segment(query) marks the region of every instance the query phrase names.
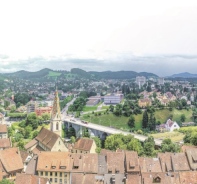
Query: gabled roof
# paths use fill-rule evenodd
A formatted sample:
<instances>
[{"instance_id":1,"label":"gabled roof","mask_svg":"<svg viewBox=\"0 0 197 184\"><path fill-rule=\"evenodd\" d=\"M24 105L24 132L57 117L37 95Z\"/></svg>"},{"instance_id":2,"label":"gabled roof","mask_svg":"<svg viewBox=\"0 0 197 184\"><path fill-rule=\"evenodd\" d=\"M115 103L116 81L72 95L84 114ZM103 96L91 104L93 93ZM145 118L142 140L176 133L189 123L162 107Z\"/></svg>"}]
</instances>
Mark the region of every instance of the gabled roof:
<instances>
[{"instance_id":1,"label":"gabled roof","mask_svg":"<svg viewBox=\"0 0 197 184\"><path fill-rule=\"evenodd\" d=\"M34 139L29 142L24 146L26 150L32 147L38 143L39 142L35 139Z\"/></svg>"},{"instance_id":2,"label":"gabled roof","mask_svg":"<svg viewBox=\"0 0 197 184\"><path fill-rule=\"evenodd\" d=\"M51 150L56 142L60 136L53 132L43 127L42 128L41 130L35 139L40 142L45 146Z\"/></svg>"},{"instance_id":3,"label":"gabled roof","mask_svg":"<svg viewBox=\"0 0 197 184\"><path fill-rule=\"evenodd\" d=\"M138 156L137 152L133 151L127 151L126 154L126 171L129 172L140 172L139 162L138 160Z\"/></svg>"},{"instance_id":4,"label":"gabled roof","mask_svg":"<svg viewBox=\"0 0 197 184\"><path fill-rule=\"evenodd\" d=\"M39 154L37 166L37 171L54 171L59 172L57 171L63 172L67 172L71 170L70 167L71 169L70 161L70 157L68 152L42 152ZM62 165L63 162L65 166L63 167L61 167Z\"/></svg>"},{"instance_id":5,"label":"gabled roof","mask_svg":"<svg viewBox=\"0 0 197 184\"><path fill-rule=\"evenodd\" d=\"M160 162L158 158L153 158L141 157L140 156L139 161L141 172L162 172Z\"/></svg>"},{"instance_id":6,"label":"gabled roof","mask_svg":"<svg viewBox=\"0 0 197 184\"><path fill-rule=\"evenodd\" d=\"M175 172L178 171L188 171L190 170L189 166L185 153L175 153L170 157L172 158L172 162L173 168Z\"/></svg>"},{"instance_id":7,"label":"gabled roof","mask_svg":"<svg viewBox=\"0 0 197 184\"><path fill-rule=\"evenodd\" d=\"M94 174L98 173L98 154L94 153L88 153L90 154L85 154L83 157L83 164L84 162L83 167L84 173L96 173Z\"/></svg>"},{"instance_id":8,"label":"gabled roof","mask_svg":"<svg viewBox=\"0 0 197 184\"><path fill-rule=\"evenodd\" d=\"M1 150L0 153L0 159L2 163L2 164L7 172L10 172L18 170L22 170L23 168L23 164L21 156L19 151L18 148L8 148L10 149Z\"/></svg>"},{"instance_id":9,"label":"gabled roof","mask_svg":"<svg viewBox=\"0 0 197 184\"><path fill-rule=\"evenodd\" d=\"M7 139L0 139L0 148L7 148L11 147L11 143L9 138L5 138Z\"/></svg>"},{"instance_id":10,"label":"gabled roof","mask_svg":"<svg viewBox=\"0 0 197 184\"><path fill-rule=\"evenodd\" d=\"M127 177L126 184L141 184L141 176L140 175L128 174Z\"/></svg>"},{"instance_id":11,"label":"gabled roof","mask_svg":"<svg viewBox=\"0 0 197 184\"><path fill-rule=\"evenodd\" d=\"M110 173L114 174L118 172L118 173L122 174L120 173L124 173L125 169L124 171L124 164L125 154L122 152L108 152L107 155L107 172Z\"/></svg>"},{"instance_id":12,"label":"gabled roof","mask_svg":"<svg viewBox=\"0 0 197 184\"><path fill-rule=\"evenodd\" d=\"M173 171L172 163L171 158L171 156L174 154L172 153L167 152L165 153L158 153L158 158L160 159L161 167L163 172L168 172Z\"/></svg>"},{"instance_id":13,"label":"gabled roof","mask_svg":"<svg viewBox=\"0 0 197 184\"><path fill-rule=\"evenodd\" d=\"M194 149L187 149L186 152L188 160L190 167L192 170L196 170L197 168L197 149L193 148Z\"/></svg>"},{"instance_id":14,"label":"gabled roof","mask_svg":"<svg viewBox=\"0 0 197 184\"><path fill-rule=\"evenodd\" d=\"M77 139L77 140L74 145L73 149L81 150L86 151L90 151L94 140L93 139L85 138L81 138Z\"/></svg>"},{"instance_id":15,"label":"gabled roof","mask_svg":"<svg viewBox=\"0 0 197 184\"><path fill-rule=\"evenodd\" d=\"M5 124L0 124L0 133L7 133L7 125Z\"/></svg>"}]
</instances>

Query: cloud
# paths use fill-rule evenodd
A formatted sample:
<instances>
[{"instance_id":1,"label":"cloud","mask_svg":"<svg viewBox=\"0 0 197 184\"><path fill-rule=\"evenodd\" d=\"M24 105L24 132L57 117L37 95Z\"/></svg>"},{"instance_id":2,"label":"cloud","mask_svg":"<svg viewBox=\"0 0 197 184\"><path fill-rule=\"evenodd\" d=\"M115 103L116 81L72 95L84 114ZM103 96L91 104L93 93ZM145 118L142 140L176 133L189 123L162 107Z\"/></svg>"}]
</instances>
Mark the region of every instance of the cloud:
<instances>
[{"instance_id":1,"label":"cloud","mask_svg":"<svg viewBox=\"0 0 197 184\"><path fill-rule=\"evenodd\" d=\"M33 57L28 57L24 59L15 60L11 60L11 57L4 57L3 60L0 56L0 72L12 72L20 70L35 71L45 68L49 68L55 70L65 70L69 71L73 68L80 68L87 71L109 71L107 70L116 71L124 70L126 71L147 72L151 72L156 74L160 76L167 76L175 73L184 72L196 73L197 63L197 55L152 55L136 56L131 53L113 53L110 58L108 54L105 58L100 59L94 58L76 58L72 55L66 55L46 57L41 56Z\"/></svg>"}]
</instances>

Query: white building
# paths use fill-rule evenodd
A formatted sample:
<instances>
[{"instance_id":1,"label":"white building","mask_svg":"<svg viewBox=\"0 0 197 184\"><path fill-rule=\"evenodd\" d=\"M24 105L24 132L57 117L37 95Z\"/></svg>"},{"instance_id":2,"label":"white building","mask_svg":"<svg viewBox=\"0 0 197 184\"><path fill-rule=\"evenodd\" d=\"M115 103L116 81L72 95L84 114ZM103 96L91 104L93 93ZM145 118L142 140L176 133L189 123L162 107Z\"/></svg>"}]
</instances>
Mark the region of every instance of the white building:
<instances>
[{"instance_id":1,"label":"white building","mask_svg":"<svg viewBox=\"0 0 197 184\"><path fill-rule=\"evenodd\" d=\"M171 132L175 130L176 129L180 129L180 126L176 123L178 122L173 121L169 119L168 119L165 125L166 125L166 129Z\"/></svg>"},{"instance_id":2,"label":"white building","mask_svg":"<svg viewBox=\"0 0 197 184\"><path fill-rule=\"evenodd\" d=\"M136 78L136 82L139 86L140 89L142 85L143 86L146 82L146 77L142 76L137 76Z\"/></svg>"},{"instance_id":3,"label":"white building","mask_svg":"<svg viewBox=\"0 0 197 184\"><path fill-rule=\"evenodd\" d=\"M123 94L109 94L105 96L104 97L104 103L107 104L118 104L122 101L123 97Z\"/></svg>"}]
</instances>

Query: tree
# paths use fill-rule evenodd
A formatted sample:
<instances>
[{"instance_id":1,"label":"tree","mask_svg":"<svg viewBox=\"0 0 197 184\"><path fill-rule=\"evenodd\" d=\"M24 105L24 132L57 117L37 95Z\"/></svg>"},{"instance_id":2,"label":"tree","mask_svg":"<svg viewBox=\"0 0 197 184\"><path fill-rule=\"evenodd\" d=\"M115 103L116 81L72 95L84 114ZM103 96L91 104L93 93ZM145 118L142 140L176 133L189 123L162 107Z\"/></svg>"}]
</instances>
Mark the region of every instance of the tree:
<instances>
[{"instance_id":1,"label":"tree","mask_svg":"<svg viewBox=\"0 0 197 184\"><path fill-rule=\"evenodd\" d=\"M27 117L26 122L26 126L30 125L31 127L32 125L33 130L37 129L38 127L38 119L35 113L30 113Z\"/></svg>"},{"instance_id":2,"label":"tree","mask_svg":"<svg viewBox=\"0 0 197 184\"><path fill-rule=\"evenodd\" d=\"M42 114L42 120L45 121L49 120L50 118L50 114L49 113L46 113Z\"/></svg>"},{"instance_id":3,"label":"tree","mask_svg":"<svg viewBox=\"0 0 197 184\"><path fill-rule=\"evenodd\" d=\"M148 114L146 109L143 114L142 124L142 128L144 128L144 129L148 127Z\"/></svg>"},{"instance_id":4,"label":"tree","mask_svg":"<svg viewBox=\"0 0 197 184\"><path fill-rule=\"evenodd\" d=\"M39 132L38 131L34 131L32 137L33 138L35 138L38 134Z\"/></svg>"},{"instance_id":5,"label":"tree","mask_svg":"<svg viewBox=\"0 0 197 184\"><path fill-rule=\"evenodd\" d=\"M20 140L17 145L17 148L18 146L20 150L24 150L25 148L24 147L25 143L21 140Z\"/></svg>"},{"instance_id":6,"label":"tree","mask_svg":"<svg viewBox=\"0 0 197 184\"><path fill-rule=\"evenodd\" d=\"M5 179L4 179L0 181L0 184L15 184L9 180Z\"/></svg>"},{"instance_id":7,"label":"tree","mask_svg":"<svg viewBox=\"0 0 197 184\"><path fill-rule=\"evenodd\" d=\"M151 113L150 116L148 123L148 128L152 131L154 131L156 128L156 118L155 118L153 113Z\"/></svg>"},{"instance_id":8,"label":"tree","mask_svg":"<svg viewBox=\"0 0 197 184\"><path fill-rule=\"evenodd\" d=\"M144 142L144 154L147 156L152 157L156 155L155 146L154 138L151 136L147 138Z\"/></svg>"},{"instance_id":9,"label":"tree","mask_svg":"<svg viewBox=\"0 0 197 184\"><path fill-rule=\"evenodd\" d=\"M110 104L109 109L112 113L114 111L114 107L115 106L111 105Z\"/></svg>"},{"instance_id":10,"label":"tree","mask_svg":"<svg viewBox=\"0 0 197 184\"><path fill-rule=\"evenodd\" d=\"M180 152L180 146L179 145L172 142L171 139L164 139L161 145L161 148L162 152Z\"/></svg>"},{"instance_id":11,"label":"tree","mask_svg":"<svg viewBox=\"0 0 197 184\"><path fill-rule=\"evenodd\" d=\"M75 143L76 142L76 138L73 136L71 136L70 139L71 139L71 143Z\"/></svg>"},{"instance_id":12,"label":"tree","mask_svg":"<svg viewBox=\"0 0 197 184\"><path fill-rule=\"evenodd\" d=\"M128 126L131 128L135 128L135 120L134 116L131 115L129 118L128 122Z\"/></svg>"},{"instance_id":13,"label":"tree","mask_svg":"<svg viewBox=\"0 0 197 184\"><path fill-rule=\"evenodd\" d=\"M83 133L82 137L83 136L84 137L88 137L89 139L90 135L90 132L89 134L88 128L84 128Z\"/></svg>"},{"instance_id":14,"label":"tree","mask_svg":"<svg viewBox=\"0 0 197 184\"><path fill-rule=\"evenodd\" d=\"M186 118L185 114L182 114L180 120L181 118L181 122L183 122L187 119Z\"/></svg>"}]
</instances>

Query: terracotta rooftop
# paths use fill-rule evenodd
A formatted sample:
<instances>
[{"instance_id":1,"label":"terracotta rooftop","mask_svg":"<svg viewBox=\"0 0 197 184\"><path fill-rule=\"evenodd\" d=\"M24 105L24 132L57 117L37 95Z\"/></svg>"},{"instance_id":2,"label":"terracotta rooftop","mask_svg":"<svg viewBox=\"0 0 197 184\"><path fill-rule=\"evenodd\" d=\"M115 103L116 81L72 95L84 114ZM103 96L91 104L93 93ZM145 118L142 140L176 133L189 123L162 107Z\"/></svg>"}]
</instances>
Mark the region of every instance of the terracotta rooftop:
<instances>
[{"instance_id":1,"label":"terracotta rooftop","mask_svg":"<svg viewBox=\"0 0 197 184\"><path fill-rule=\"evenodd\" d=\"M190 170L189 166L185 153L176 153L171 156L172 160L172 164L173 166L174 172L181 171L188 171Z\"/></svg>"},{"instance_id":2,"label":"terracotta rooftop","mask_svg":"<svg viewBox=\"0 0 197 184\"><path fill-rule=\"evenodd\" d=\"M5 124L0 124L0 133L7 133L7 125Z\"/></svg>"},{"instance_id":3,"label":"terracotta rooftop","mask_svg":"<svg viewBox=\"0 0 197 184\"><path fill-rule=\"evenodd\" d=\"M171 158L171 157L173 154L174 153L170 153L166 152L167 153L158 153L158 157L160 160L162 171L165 172L173 171L172 163Z\"/></svg>"},{"instance_id":4,"label":"terracotta rooftop","mask_svg":"<svg viewBox=\"0 0 197 184\"><path fill-rule=\"evenodd\" d=\"M125 169L124 168L124 162L125 154L122 152L108 152L107 155L107 172L110 173L114 174L117 173L124 173Z\"/></svg>"},{"instance_id":5,"label":"terracotta rooftop","mask_svg":"<svg viewBox=\"0 0 197 184\"><path fill-rule=\"evenodd\" d=\"M151 158L141 157L140 156L139 161L141 172L162 172L160 162L158 158Z\"/></svg>"},{"instance_id":6,"label":"terracotta rooftop","mask_svg":"<svg viewBox=\"0 0 197 184\"><path fill-rule=\"evenodd\" d=\"M141 177L142 176L138 175L129 174L127 175L126 184L142 184L141 181Z\"/></svg>"},{"instance_id":7,"label":"terracotta rooftop","mask_svg":"<svg viewBox=\"0 0 197 184\"><path fill-rule=\"evenodd\" d=\"M187 171L189 172L179 172L180 182L182 184L196 184L197 180L197 172Z\"/></svg>"},{"instance_id":8,"label":"terracotta rooftop","mask_svg":"<svg viewBox=\"0 0 197 184\"><path fill-rule=\"evenodd\" d=\"M71 169L70 161L70 157L68 152L41 152L39 155L38 159L37 168L38 171L54 171L67 172L71 170L70 167Z\"/></svg>"},{"instance_id":9,"label":"terracotta rooftop","mask_svg":"<svg viewBox=\"0 0 197 184\"><path fill-rule=\"evenodd\" d=\"M38 141L34 139L29 142L24 146L26 150L37 144L38 142Z\"/></svg>"},{"instance_id":10,"label":"terracotta rooftop","mask_svg":"<svg viewBox=\"0 0 197 184\"><path fill-rule=\"evenodd\" d=\"M93 139L85 138L81 138L77 139L77 140L74 145L73 149L81 150L86 151L90 151L94 140Z\"/></svg>"},{"instance_id":11,"label":"terracotta rooftop","mask_svg":"<svg viewBox=\"0 0 197 184\"><path fill-rule=\"evenodd\" d=\"M88 153L90 154L85 154L83 157L83 167L84 173L96 173L94 174L98 173L98 154L94 153Z\"/></svg>"},{"instance_id":12,"label":"terracotta rooftop","mask_svg":"<svg viewBox=\"0 0 197 184\"><path fill-rule=\"evenodd\" d=\"M17 174L16 177L15 184L46 184L48 183L48 179L47 178L43 178L35 175L25 174Z\"/></svg>"},{"instance_id":13,"label":"terracotta rooftop","mask_svg":"<svg viewBox=\"0 0 197 184\"><path fill-rule=\"evenodd\" d=\"M5 138L7 139L0 139L0 148L10 148L11 147L11 143L9 138Z\"/></svg>"},{"instance_id":14,"label":"terracotta rooftop","mask_svg":"<svg viewBox=\"0 0 197 184\"><path fill-rule=\"evenodd\" d=\"M25 151L21 151L20 149L20 153L22 160L23 164L25 162L29 154Z\"/></svg>"},{"instance_id":15,"label":"terracotta rooftop","mask_svg":"<svg viewBox=\"0 0 197 184\"><path fill-rule=\"evenodd\" d=\"M197 168L197 149L193 149L195 148L191 149L187 149L186 152L187 157L190 167L192 170L196 170Z\"/></svg>"},{"instance_id":16,"label":"terracotta rooftop","mask_svg":"<svg viewBox=\"0 0 197 184\"><path fill-rule=\"evenodd\" d=\"M127 151L126 154L126 171L129 172L140 172L139 162L138 160L138 156L137 152L131 151Z\"/></svg>"},{"instance_id":17,"label":"terracotta rooftop","mask_svg":"<svg viewBox=\"0 0 197 184\"><path fill-rule=\"evenodd\" d=\"M44 145L49 149L51 150L53 147L57 140L60 136L53 132L43 127L42 128L41 130L35 139L40 142Z\"/></svg>"},{"instance_id":18,"label":"terracotta rooftop","mask_svg":"<svg viewBox=\"0 0 197 184\"><path fill-rule=\"evenodd\" d=\"M18 148L8 148L10 149L1 150L0 153L0 159L4 167L7 172L10 172L18 170L22 170L23 168L23 164L21 156L19 151Z\"/></svg>"},{"instance_id":19,"label":"terracotta rooftop","mask_svg":"<svg viewBox=\"0 0 197 184\"><path fill-rule=\"evenodd\" d=\"M37 154L36 156L35 154L29 162L26 168L25 173L28 174L34 174L32 175L36 174L36 170L38 158Z\"/></svg>"}]
</instances>

